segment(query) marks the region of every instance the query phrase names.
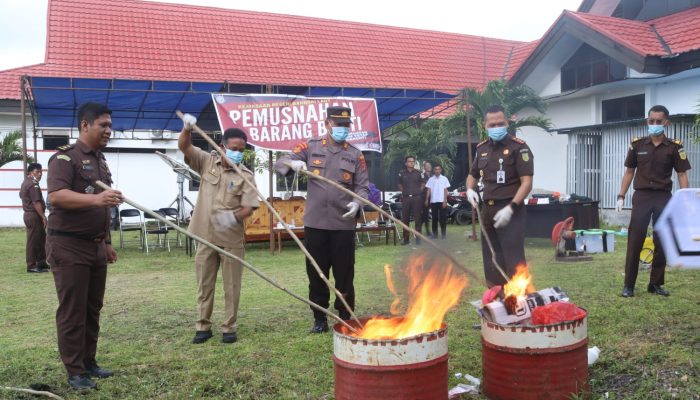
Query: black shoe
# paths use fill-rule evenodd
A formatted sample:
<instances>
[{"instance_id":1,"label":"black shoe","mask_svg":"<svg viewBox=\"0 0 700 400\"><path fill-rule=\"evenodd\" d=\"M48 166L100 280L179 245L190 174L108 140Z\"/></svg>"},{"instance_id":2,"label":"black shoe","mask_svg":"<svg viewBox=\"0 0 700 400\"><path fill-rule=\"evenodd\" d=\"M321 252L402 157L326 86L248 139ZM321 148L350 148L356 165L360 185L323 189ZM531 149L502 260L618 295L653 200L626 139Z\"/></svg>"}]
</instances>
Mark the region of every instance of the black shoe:
<instances>
[{"instance_id":1,"label":"black shoe","mask_svg":"<svg viewBox=\"0 0 700 400\"><path fill-rule=\"evenodd\" d=\"M341 311L339 312L339 316L342 320L347 321L352 319L351 314L347 311Z\"/></svg>"},{"instance_id":2,"label":"black shoe","mask_svg":"<svg viewBox=\"0 0 700 400\"><path fill-rule=\"evenodd\" d=\"M315 320L314 324L310 332L315 334L320 333L328 332L330 330L329 329L326 318L322 320Z\"/></svg>"},{"instance_id":3,"label":"black shoe","mask_svg":"<svg viewBox=\"0 0 700 400\"><path fill-rule=\"evenodd\" d=\"M647 288L647 292L667 297L670 296L670 292L669 292L663 288L662 287L661 285L657 285L649 284Z\"/></svg>"},{"instance_id":4,"label":"black shoe","mask_svg":"<svg viewBox=\"0 0 700 400\"><path fill-rule=\"evenodd\" d=\"M238 338L237 337L237 333L235 332L231 332L229 333L223 333L222 342L224 343L228 343L228 344L237 342Z\"/></svg>"},{"instance_id":5,"label":"black shoe","mask_svg":"<svg viewBox=\"0 0 700 400\"><path fill-rule=\"evenodd\" d=\"M632 287L624 287L621 296L626 298L630 297L634 297L634 288Z\"/></svg>"},{"instance_id":6,"label":"black shoe","mask_svg":"<svg viewBox=\"0 0 700 400\"><path fill-rule=\"evenodd\" d=\"M39 267L31 267L33 268L28 268L27 271L29 273L37 273L48 272L48 269L44 269Z\"/></svg>"},{"instance_id":7,"label":"black shoe","mask_svg":"<svg viewBox=\"0 0 700 400\"><path fill-rule=\"evenodd\" d=\"M205 342L212 337L212 333L210 329L206 331L196 331L196 333L192 341L193 344L200 344Z\"/></svg>"},{"instance_id":8,"label":"black shoe","mask_svg":"<svg viewBox=\"0 0 700 400\"><path fill-rule=\"evenodd\" d=\"M71 387L76 390L85 390L96 389L97 385L94 381L90 379L89 374L85 373L85 374L70 376L68 378L68 382Z\"/></svg>"},{"instance_id":9,"label":"black shoe","mask_svg":"<svg viewBox=\"0 0 700 400\"><path fill-rule=\"evenodd\" d=\"M88 372L91 377L101 378L102 379L107 378L113 376L113 372L110 370L104 369L100 367L96 364L92 364L92 365L87 367Z\"/></svg>"}]
</instances>

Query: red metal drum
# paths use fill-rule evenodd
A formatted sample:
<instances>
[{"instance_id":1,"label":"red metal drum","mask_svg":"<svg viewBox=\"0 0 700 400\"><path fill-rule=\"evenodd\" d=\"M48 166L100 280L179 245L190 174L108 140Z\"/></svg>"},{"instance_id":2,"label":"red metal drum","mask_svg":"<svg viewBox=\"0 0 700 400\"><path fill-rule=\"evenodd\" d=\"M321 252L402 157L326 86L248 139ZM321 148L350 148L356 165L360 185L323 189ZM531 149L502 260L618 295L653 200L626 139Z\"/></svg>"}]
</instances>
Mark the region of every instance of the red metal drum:
<instances>
[{"instance_id":1,"label":"red metal drum","mask_svg":"<svg viewBox=\"0 0 700 400\"><path fill-rule=\"evenodd\" d=\"M587 317L579 320L551 325L521 326L502 325L482 320L481 325L482 349L482 391L491 400L569 400L575 395L590 397L590 390L588 382L587 345Z\"/></svg>"},{"instance_id":2,"label":"red metal drum","mask_svg":"<svg viewBox=\"0 0 700 400\"><path fill-rule=\"evenodd\" d=\"M377 340L356 338L342 333L343 325L337 324L333 327L334 344L334 358L335 396L336 400L378 400L401 399L444 400L448 398L448 369L447 328L444 322L439 330L403 339L394 339Z\"/></svg>"}]
</instances>

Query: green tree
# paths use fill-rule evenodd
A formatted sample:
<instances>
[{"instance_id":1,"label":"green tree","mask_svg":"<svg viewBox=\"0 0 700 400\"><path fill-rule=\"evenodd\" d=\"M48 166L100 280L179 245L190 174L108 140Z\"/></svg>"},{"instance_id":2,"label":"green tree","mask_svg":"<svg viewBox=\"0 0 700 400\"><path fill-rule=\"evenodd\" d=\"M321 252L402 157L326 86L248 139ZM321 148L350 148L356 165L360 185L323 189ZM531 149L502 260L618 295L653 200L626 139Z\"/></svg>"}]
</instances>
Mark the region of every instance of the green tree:
<instances>
[{"instance_id":1,"label":"green tree","mask_svg":"<svg viewBox=\"0 0 700 400\"><path fill-rule=\"evenodd\" d=\"M475 134L482 139L487 137L487 133L483 125L485 110L492 105L502 105L511 119L509 126L509 133L514 135L519 128L526 126L535 126L546 130L551 128L551 121L543 116L530 116L522 118L517 118L517 113L527 108L531 108L543 114L546 112L546 102L529 87L524 85L513 86L503 79L490 81L483 90L467 88L459 94L460 106L466 100L470 106L472 125L475 129ZM460 107L460 111L447 118L460 121L465 121L465 114ZM465 126L464 122L461 122L461 126Z\"/></svg>"},{"instance_id":2,"label":"green tree","mask_svg":"<svg viewBox=\"0 0 700 400\"><path fill-rule=\"evenodd\" d=\"M434 119L418 120L405 121L393 127L386 137L392 138L384 159L389 166L397 160L402 160L410 154L420 161L430 160L441 164L445 175L451 175L454 167L453 159L456 153L456 144L453 137L461 133L453 130L441 120ZM417 169L421 169L418 164Z\"/></svg>"},{"instance_id":3,"label":"green tree","mask_svg":"<svg viewBox=\"0 0 700 400\"><path fill-rule=\"evenodd\" d=\"M22 160L23 156L23 150L20 141L22 137L22 133L19 129L6 134L0 143L0 166L4 165L12 161ZM28 161L33 159L27 155Z\"/></svg>"}]
</instances>

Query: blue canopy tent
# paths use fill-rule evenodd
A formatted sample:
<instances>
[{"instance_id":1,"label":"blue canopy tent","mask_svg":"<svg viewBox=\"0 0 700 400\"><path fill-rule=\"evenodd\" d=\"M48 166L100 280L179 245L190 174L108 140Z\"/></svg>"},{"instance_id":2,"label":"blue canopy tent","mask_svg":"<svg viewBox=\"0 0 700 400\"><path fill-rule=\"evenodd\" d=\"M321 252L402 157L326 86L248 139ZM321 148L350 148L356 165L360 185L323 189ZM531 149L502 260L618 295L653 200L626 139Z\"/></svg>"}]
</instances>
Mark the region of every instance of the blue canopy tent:
<instances>
[{"instance_id":1,"label":"blue canopy tent","mask_svg":"<svg viewBox=\"0 0 700 400\"><path fill-rule=\"evenodd\" d=\"M164 130L179 131L182 126L174 111L179 110L197 116L203 129L219 130L216 120L210 94L218 92L247 94L252 93L268 93L266 85L250 85L221 82L191 82L142 80L76 78L38 77L27 77L33 101L32 109L36 126L42 128L77 127L76 115L79 105L90 100L106 104L112 111L113 129L119 131L146 130ZM376 99L381 129L386 129L421 112L452 99L453 95L432 90L368 88L316 87L292 86L272 86L273 93L314 97L327 97L340 96L372 98Z\"/></svg>"}]
</instances>

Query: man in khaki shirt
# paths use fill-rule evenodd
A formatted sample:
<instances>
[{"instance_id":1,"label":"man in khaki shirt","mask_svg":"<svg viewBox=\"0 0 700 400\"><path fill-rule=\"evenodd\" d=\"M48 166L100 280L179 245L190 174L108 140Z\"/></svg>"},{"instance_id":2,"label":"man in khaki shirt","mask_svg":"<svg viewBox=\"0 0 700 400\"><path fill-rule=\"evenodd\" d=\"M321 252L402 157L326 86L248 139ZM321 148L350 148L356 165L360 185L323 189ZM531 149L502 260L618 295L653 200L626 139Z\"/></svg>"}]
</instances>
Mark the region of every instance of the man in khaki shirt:
<instances>
[{"instance_id":1,"label":"man in khaki shirt","mask_svg":"<svg viewBox=\"0 0 700 400\"><path fill-rule=\"evenodd\" d=\"M202 176L197 201L189 227L189 231L241 258L244 258L244 221L259 205L255 190L244 181L243 177L227 164L215 150L209 153L193 146L190 139L192 125L196 124L196 117L186 114L183 118L184 126L178 140L178 147L184 153L188 165ZM220 265L224 281L225 318L220 327L224 344L237 342L236 323L241 287L242 267L240 262L221 255L207 246L199 246L195 259L198 287L197 301L198 307L198 319L196 323L196 333L192 343L203 343L212 337L211 322L217 273ZM225 149L228 160L238 165L241 171L250 182L254 182L253 173L241 164L247 140L246 133L239 129L231 128L224 132L221 146Z\"/></svg>"}]
</instances>

